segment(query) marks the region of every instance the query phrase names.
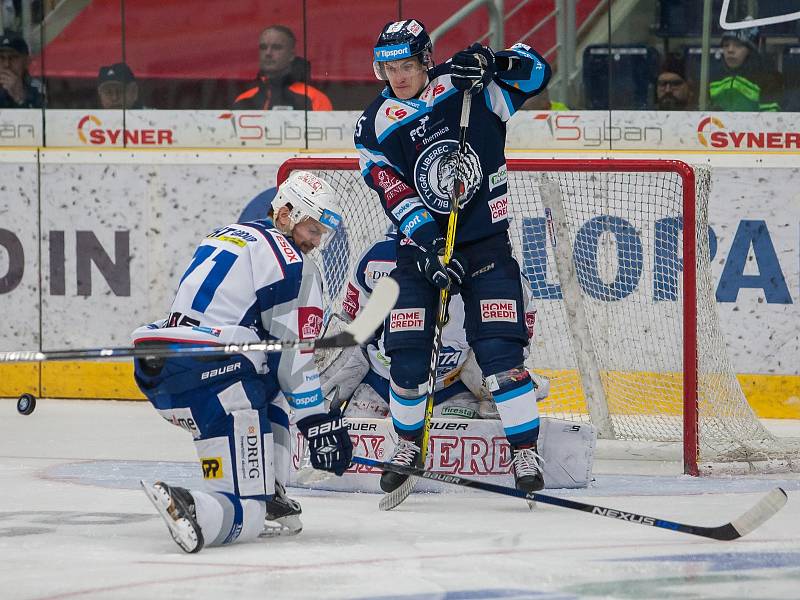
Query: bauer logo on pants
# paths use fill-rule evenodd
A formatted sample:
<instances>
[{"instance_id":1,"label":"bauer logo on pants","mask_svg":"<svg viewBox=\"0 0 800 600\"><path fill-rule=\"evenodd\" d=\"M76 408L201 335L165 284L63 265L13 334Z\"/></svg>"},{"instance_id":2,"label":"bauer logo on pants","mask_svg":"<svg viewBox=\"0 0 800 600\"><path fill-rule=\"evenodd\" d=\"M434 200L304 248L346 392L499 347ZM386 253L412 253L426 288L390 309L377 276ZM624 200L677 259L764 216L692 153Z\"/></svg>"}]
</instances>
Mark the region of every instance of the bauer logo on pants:
<instances>
[{"instance_id":1,"label":"bauer logo on pants","mask_svg":"<svg viewBox=\"0 0 800 600\"><path fill-rule=\"evenodd\" d=\"M395 309L391 311L389 321L389 330L393 332L408 331L422 331L424 327L425 315L425 308L412 308L410 309Z\"/></svg>"},{"instance_id":2,"label":"bauer logo on pants","mask_svg":"<svg viewBox=\"0 0 800 600\"><path fill-rule=\"evenodd\" d=\"M498 321L513 322L517 322L517 316L516 301L507 299L487 299L480 302L481 321L486 322L494 322Z\"/></svg>"}]
</instances>

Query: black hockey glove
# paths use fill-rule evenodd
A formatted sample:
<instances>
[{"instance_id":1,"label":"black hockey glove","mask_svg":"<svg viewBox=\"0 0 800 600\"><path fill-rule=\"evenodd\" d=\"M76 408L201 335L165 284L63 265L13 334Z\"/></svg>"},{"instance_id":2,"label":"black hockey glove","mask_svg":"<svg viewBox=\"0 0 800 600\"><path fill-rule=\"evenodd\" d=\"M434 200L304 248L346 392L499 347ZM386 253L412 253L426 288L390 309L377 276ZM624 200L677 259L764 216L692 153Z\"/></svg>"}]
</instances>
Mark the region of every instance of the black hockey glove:
<instances>
[{"instance_id":1,"label":"black hockey glove","mask_svg":"<svg viewBox=\"0 0 800 600\"><path fill-rule=\"evenodd\" d=\"M454 251L446 267L442 262L444 254L445 242L444 237L439 237L428 247L417 246L416 266L431 284L440 289L449 289L451 294L455 295L459 293L466 276L467 262L464 256Z\"/></svg>"},{"instance_id":2,"label":"black hockey glove","mask_svg":"<svg viewBox=\"0 0 800 600\"><path fill-rule=\"evenodd\" d=\"M494 53L490 48L474 44L467 49L459 52L453 56L451 67L451 79L454 87L459 90L466 91L474 95L480 93L491 81L497 70Z\"/></svg>"},{"instance_id":3,"label":"black hockey glove","mask_svg":"<svg viewBox=\"0 0 800 600\"><path fill-rule=\"evenodd\" d=\"M340 477L350 465L353 453L353 448L346 425L339 409L335 408L328 413L312 415L298 421L297 425L308 442L311 463L314 468L332 472Z\"/></svg>"}]
</instances>

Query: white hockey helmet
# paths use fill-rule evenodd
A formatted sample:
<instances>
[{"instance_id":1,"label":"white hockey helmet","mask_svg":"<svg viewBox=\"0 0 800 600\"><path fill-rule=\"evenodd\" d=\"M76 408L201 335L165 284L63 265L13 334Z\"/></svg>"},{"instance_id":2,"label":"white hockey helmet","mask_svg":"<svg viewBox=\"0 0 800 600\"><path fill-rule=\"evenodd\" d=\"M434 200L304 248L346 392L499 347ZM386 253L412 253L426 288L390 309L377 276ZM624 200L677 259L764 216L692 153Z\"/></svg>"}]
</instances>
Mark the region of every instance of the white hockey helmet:
<instances>
[{"instance_id":1,"label":"white hockey helmet","mask_svg":"<svg viewBox=\"0 0 800 600\"><path fill-rule=\"evenodd\" d=\"M325 226L326 231L319 248L324 246L335 234L342 224L341 210L332 187L328 182L307 171L298 170L292 172L286 180L280 185L276 194L271 203L272 210L277 212L279 208L288 205L291 228L304 219L313 218Z\"/></svg>"}]
</instances>

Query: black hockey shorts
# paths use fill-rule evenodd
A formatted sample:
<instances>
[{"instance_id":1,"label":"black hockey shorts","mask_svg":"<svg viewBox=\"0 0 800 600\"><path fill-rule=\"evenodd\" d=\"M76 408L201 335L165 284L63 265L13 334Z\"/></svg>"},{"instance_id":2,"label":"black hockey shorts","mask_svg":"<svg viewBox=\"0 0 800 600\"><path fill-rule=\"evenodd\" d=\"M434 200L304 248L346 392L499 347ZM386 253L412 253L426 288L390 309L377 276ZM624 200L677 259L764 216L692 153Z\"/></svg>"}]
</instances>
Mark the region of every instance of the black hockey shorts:
<instances>
[{"instance_id":1,"label":"black hockey shorts","mask_svg":"<svg viewBox=\"0 0 800 600\"><path fill-rule=\"evenodd\" d=\"M518 340L524 347L528 342L519 265L512 255L508 234L504 232L486 239L458 247L468 261L468 275L461 292L465 307L465 324L467 340L470 344L477 340L491 338ZM388 355L397 349L414 348L423 353L430 353L438 305L439 293L418 270L415 261L416 249L412 246L399 246L397 264L391 275L400 285L399 297L385 324L385 348Z\"/></svg>"}]
</instances>

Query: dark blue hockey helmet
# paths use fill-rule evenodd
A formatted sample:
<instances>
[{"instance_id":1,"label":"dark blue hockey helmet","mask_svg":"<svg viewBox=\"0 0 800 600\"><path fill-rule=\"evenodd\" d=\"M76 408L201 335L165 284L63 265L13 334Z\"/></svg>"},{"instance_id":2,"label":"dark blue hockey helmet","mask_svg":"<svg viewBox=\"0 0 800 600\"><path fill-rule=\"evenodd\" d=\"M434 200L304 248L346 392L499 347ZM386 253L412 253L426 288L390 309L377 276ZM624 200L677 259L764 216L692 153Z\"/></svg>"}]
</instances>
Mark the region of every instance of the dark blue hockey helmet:
<instances>
[{"instance_id":1,"label":"dark blue hockey helmet","mask_svg":"<svg viewBox=\"0 0 800 600\"><path fill-rule=\"evenodd\" d=\"M417 56L420 62L427 70L434 66L432 58L432 43L425 27L421 22L414 19L387 23L380 34L374 49L374 60L373 65L376 77L380 80L386 81L388 79L385 74L383 63Z\"/></svg>"}]
</instances>

